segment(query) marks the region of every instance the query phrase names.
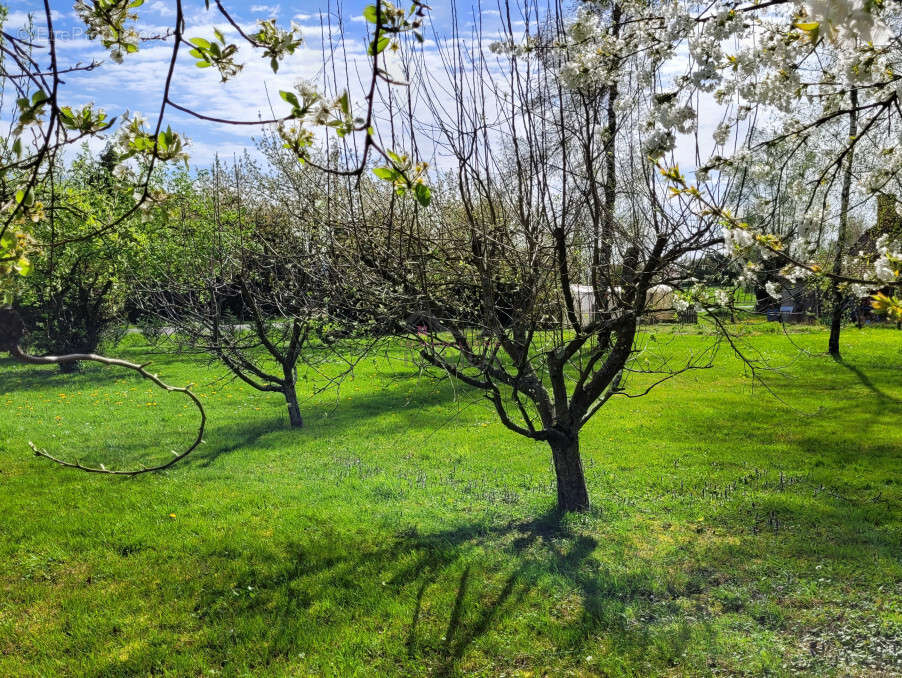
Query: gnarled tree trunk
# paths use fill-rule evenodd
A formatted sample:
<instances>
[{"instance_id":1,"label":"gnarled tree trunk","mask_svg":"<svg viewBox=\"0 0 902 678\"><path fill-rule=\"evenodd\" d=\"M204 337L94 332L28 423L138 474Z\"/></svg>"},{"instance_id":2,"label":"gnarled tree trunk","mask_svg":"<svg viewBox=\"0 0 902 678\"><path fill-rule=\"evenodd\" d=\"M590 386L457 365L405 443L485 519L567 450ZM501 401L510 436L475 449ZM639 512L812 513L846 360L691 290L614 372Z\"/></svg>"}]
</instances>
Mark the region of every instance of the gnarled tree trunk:
<instances>
[{"instance_id":1,"label":"gnarled tree trunk","mask_svg":"<svg viewBox=\"0 0 902 678\"><path fill-rule=\"evenodd\" d=\"M288 408L290 424L292 428L303 428L303 420L300 411L296 393L295 381L291 380L285 383L283 390L284 395Z\"/></svg>"},{"instance_id":2,"label":"gnarled tree trunk","mask_svg":"<svg viewBox=\"0 0 902 678\"><path fill-rule=\"evenodd\" d=\"M580 452L578 434L571 435L561 435L550 442L557 483L558 509L563 512L583 512L589 510L590 504Z\"/></svg>"}]
</instances>

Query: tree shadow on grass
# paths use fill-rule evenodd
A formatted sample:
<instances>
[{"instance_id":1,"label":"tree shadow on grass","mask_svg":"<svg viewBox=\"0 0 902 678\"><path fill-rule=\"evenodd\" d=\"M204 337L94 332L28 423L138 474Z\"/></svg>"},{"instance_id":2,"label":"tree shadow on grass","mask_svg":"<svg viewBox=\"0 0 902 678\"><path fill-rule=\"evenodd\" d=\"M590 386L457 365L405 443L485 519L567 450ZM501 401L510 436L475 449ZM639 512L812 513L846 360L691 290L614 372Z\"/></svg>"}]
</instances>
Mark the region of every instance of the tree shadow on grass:
<instances>
[{"instance_id":1,"label":"tree shadow on grass","mask_svg":"<svg viewBox=\"0 0 902 678\"><path fill-rule=\"evenodd\" d=\"M132 371L117 367L103 367L97 364L84 364L80 371L70 374L62 374L57 366L41 366L25 365L10 358L0 358L0 393L22 391L43 388L51 388L68 391L75 389L85 389L108 384L124 377L128 377L140 380Z\"/></svg>"},{"instance_id":2,"label":"tree shadow on grass","mask_svg":"<svg viewBox=\"0 0 902 678\"><path fill-rule=\"evenodd\" d=\"M844 360L839 360L837 363L853 374L859 382L874 394L882 404L887 404L902 405L902 400L888 394L873 382L870 376L858 367Z\"/></svg>"},{"instance_id":3,"label":"tree shadow on grass","mask_svg":"<svg viewBox=\"0 0 902 678\"><path fill-rule=\"evenodd\" d=\"M379 673L417 674L458 675L473 655L495 655L498 636L513 632L507 626L520 624L516 615L526 610L549 614L549 590L563 591L570 617L538 620L542 640L555 637L560 646L539 648L527 643L518 650L537 654L528 660L541 664L543 652L579 655L583 647L605 633L613 645L638 656L660 639L625 625L626 610L637 602L661 594L661 585L650 571L639 565L615 576L592 557L599 545L595 538L573 531L555 510L532 520L520 520L498 525L472 524L423 534L413 528L373 541L362 535L338 534L324 527L313 540L291 542L272 562L250 566L239 579L221 588L207 587L194 609L204 627L267 629L264 637L236 638L237 647L251 643L268 647L267 663L309 652L319 643L342 644L344 653L352 650L356 634L387 639L378 649ZM666 643L677 658L689 640L675 631ZM386 617L394 621L384 637L377 624ZM224 656L224 666L240 659ZM252 589L253 596L234 595ZM406 619L401 630L394 619Z\"/></svg>"},{"instance_id":4,"label":"tree shadow on grass","mask_svg":"<svg viewBox=\"0 0 902 678\"><path fill-rule=\"evenodd\" d=\"M338 439L366 425L367 436L391 435L402 429L408 432L438 430L455 418L446 409L456 396L445 384L435 384L428 392L412 394L392 387L356 395L352 399L335 403L328 395L308 400L301 406L306 426L301 429L290 429L286 409L281 401L267 405L268 412L249 415L247 411L230 410L228 401L222 398L204 402L207 412L206 443L175 468L195 466L209 467L223 456L253 448L271 452L286 448L302 450L305 445L325 435ZM160 434L165 433L175 447L192 439L197 424L194 418L157 424L158 413L146 413L147 419L141 419L135 410L133 424L149 434L123 437L119 431L108 436L114 443L112 460L102 449L77 450L82 461L89 463L96 461L115 467L128 466L131 461L151 465L158 452L168 456L168 447L161 452L153 448ZM141 381L131 371L90 365L82 372L71 375L63 375L54 367L21 366L10 359L0 359L0 391L58 390L70 393L107 386L123 377ZM168 361L176 364L184 358L175 357ZM105 439L102 433L99 437L101 444ZM151 442L148 435L157 436Z\"/></svg>"},{"instance_id":5,"label":"tree shadow on grass","mask_svg":"<svg viewBox=\"0 0 902 678\"><path fill-rule=\"evenodd\" d=\"M238 451L261 446L261 440L272 433L285 429L282 420L278 418L270 417L269 418L222 425L215 425L209 428L205 438L208 444L203 445L184 460L181 465L187 468L194 466L207 468L214 464L220 457Z\"/></svg>"},{"instance_id":6,"label":"tree shadow on grass","mask_svg":"<svg viewBox=\"0 0 902 678\"><path fill-rule=\"evenodd\" d=\"M293 429L288 425L287 413L280 411L279 415L262 418L251 418L235 423L222 424L220 420L228 418L228 410L208 412L208 429L205 439L208 443L187 458L183 465L209 466L222 456L252 448L273 452L282 449L296 449L302 453L305 446L327 436L333 440L340 440L356 431L365 431L367 437L392 436L402 429L408 437L421 431L439 431L451 418L445 408L453 396L438 389L433 390L412 400L403 395L386 390L358 396L336 408L329 402L310 401L301 409L305 424L303 428ZM390 412L391 418L384 417Z\"/></svg>"}]
</instances>

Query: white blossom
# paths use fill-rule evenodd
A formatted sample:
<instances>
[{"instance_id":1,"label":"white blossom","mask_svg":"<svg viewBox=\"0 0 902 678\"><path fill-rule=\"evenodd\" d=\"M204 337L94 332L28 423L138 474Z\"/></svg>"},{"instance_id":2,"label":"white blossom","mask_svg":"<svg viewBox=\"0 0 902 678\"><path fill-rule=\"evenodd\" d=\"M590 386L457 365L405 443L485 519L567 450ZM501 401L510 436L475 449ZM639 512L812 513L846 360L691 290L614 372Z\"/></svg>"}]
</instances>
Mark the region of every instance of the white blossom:
<instances>
[{"instance_id":1,"label":"white blossom","mask_svg":"<svg viewBox=\"0 0 902 678\"><path fill-rule=\"evenodd\" d=\"M718 125L713 134L713 139L718 146L724 145L729 139L731 131L731 127L727 122L723 122Z\"/></svg>"},{"instance_id":2,"label":"white blossom","mask_svg":"<svg viewBox=\"0 0 902 678\"><path fill-rule=\"evenodd\" d=\"M870 11L874 2L867 0L808 0L804 4L804 8L810 19L817 21L831 39L846 45L855 45L858 40L876 45L885 43L892 37L887 25Z\"/></svg>"}]
</instances>

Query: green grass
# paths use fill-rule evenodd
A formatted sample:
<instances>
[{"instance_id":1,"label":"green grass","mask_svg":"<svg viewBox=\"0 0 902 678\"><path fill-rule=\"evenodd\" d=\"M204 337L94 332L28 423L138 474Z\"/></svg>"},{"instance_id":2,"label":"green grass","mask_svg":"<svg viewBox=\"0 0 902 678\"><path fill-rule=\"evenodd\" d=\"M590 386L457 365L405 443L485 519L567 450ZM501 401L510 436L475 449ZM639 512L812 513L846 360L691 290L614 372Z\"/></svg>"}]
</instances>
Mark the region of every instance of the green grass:
<instances>
[{"instance_id":1,"label":"green grass","mask_svg":"<svg viewBox=\"0 0 902 678\"><path fill-rule=\"evenodd\" d=\"M779 400L748 378L739 360L722 350L713 369L686 374L639 400L613 399L583 433L582 442L594 512L557 520L548 449L507 432L474 393L421 377L413 365L379 356L365 361L341 390L306 400L307 429L290 432L280 398L257 393L193 359L157 356L157 368L171 383L198 382L212 419L203 448L171 472L127 480L90 476L56 467L28 453L28 439L70 459L121 464L169 453L193 434L192 411L127 374L90 367L74 378L0 361L0 675L5 676L405 676L902 675L902 331L870 329L844 333L845 363L801 353L782 335L751 331L746 340L780 369L767 377ZM703 347L708 338L657 327L653 345L681 355ZM825 348L826 334L805 329L791 336L793 344L813 352ZM116 353L139 360L149 351L133 336Z\"/></svg>"}]
</instances>

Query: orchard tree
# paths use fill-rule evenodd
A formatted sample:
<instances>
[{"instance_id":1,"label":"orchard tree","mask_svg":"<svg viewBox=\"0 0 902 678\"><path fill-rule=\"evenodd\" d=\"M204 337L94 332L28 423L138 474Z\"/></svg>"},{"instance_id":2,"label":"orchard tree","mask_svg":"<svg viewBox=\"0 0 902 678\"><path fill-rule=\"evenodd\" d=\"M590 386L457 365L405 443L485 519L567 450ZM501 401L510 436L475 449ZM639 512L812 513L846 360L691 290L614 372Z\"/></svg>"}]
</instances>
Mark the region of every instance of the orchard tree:
<instances>
[{"instance_id":1,"label":"orchard tree","mask_svg":"<svg viewBox=\"0 0 902 678\"><path fill-rule=\"evenodd\" d=\"M124 308L129 292L126 276L137 274L144 264L143 247L151 235L151 225L142 212L124 221L114 233L105 233L93 238L80 239L78 235L89 231L109 216L126 211L133 200L131 195L111 173L115 158L109 147L99 159L94 159L85 148L68 168L59 167L50 186L42 186L38 194L46 206L47 218L34 224L32 230L35 239L52 244L33 252L31 274L22 278L16 307L30 326L28 347L52 354L94 353L103 340L115 338L124 327ZM65 233L72 241L64 245L53 245L57 233ZM75 370L79 364L70 362L59 365L63 371Z\"/></svg>"},{"instance_id":2,"label":"orchard tree","mask_svg":"<svg viewBox=\"0 0 902 678\"><path fill-rule=\"evenodd\" d=\"M902 146L897 142L902 114L898 73L902 64L902 9L898 3L857 0L838 2L779 1L763 3L717 3L696 14L692 5L674 4L662 21L653 19L649 25L660 27L644 40L653 44L668 42L673 49L684 45L692 58L684 75L674 80L663 108L682 107L692 110L703 95L729 108L729 116L723 125L717 151L703 164L705 170L739 176L761 161L761 149L778 142L803 148L808 139L833 127L833 141L818 158L812 181L787 183L790 199L806 206L807 218L825 219L827 198L840 194L832 209L837 221L835 257L828 267L805 259L776 233L742 219L706 195L703 181L691 181L666 163L675 193L696 196L699 211L722 217L727 241L739 256L776 258L782 262L786 275L796 278L808 276L831 282L834 307L840 306L842 292L858 294L887 286L899 288L902 244L885 242L873 258L844 272L841 260L847 233L853 183L873 195L894 179L902 168ZM735 144L732 149L721 142L742 136L759 116L781 122L771 139ZM677 129L674 120L658 114L652 118L666 149L674 146ZM874 296L876 310L897 318L902 317L902 297L889 295ZM869 157L868 170L855 174L856 154ZM831 351L838 352L837 317L832 318ZM755 40L738 39L754 34Z\"/></svg>"},{"instance_id":3,"label":"orchard tree","mask_svg":"<svg viewBox=\"0 0 902 678\"><path fill-rule=\"evenodd\" d=\"M217 162L212 169L193 179L183 176L175 181L163 209L165 221L148 251L151 263L138 287L139 308L165 330L160 338L178 346L179 350L209 355L222 363L238 378L259 391L280 393L285 399L292 428L303 426L297 393L299 366L335 385L341 376L324 374L318 365L336 359L346 362L346 374L354 364L343 356L337 336L351 333L353 322L341 311L345 280L336 266L328 215L329 176L308 166L296 166L289 186L247 158L228 168Z\"/></svg>"},{"instance_id":4,"label":"orchard tree","mask_svg":"<svg viewBox=\"0 0 902 678\"><path fill-rule=\"evenodd\" d=\"M187 159L185 138L167 124L167 114L174 110L212 124L252 127L276 126L286 146L300 158L309 162L316 131L331 131L344 138L360 138L359 151L340 173L347 176L361 176L375 157L380 157L393 168L399 190L411 189L422 168L395 160L401 157L382 145L376 126L376 105L382 89L397 86L386 71L385 60L402 35L419 36L426 5L416 0L405 10L383 0L367 7L363 15L370 29L367 37L371 76L360 107L355 106L348 89L330 96L307 84L280 93L283 115L270 119L221 119L187 107L174 99L172 84L178 75L179 57L189 55L197 66L214 70L224 82L241 73L245 53L267 60L274 72L304 43L298 27L280 28L273 19L259 20L254 31L245 31L222 2L208 3L209 21L224 21L228 35L216 28L211 36L191 36L182 0L172 0L172 27L152 36L139 34L141 3L130 0L93 0L75 3L75 11L89 38L101 44L113 62L122 63L150 42L165 45L171 56L156 119L149 122L139 115L114 116L90 103L77 108L62 101L65 75L103 68L103 61L66 64L56 42L53 11L48 2L31 19L32 40L5 29L7 11L0 12L0 36L4 42L4 58L0 64L0 85L15 101L14 110L6 112L12 122L0 161L0 187L3 211L0 230L0 286L7 301L13 296L16 276L29 273L28 249L63 244L75 239L86 240L114 230L142 206L155 198L150 179L161 165ZM75 235L58 233L53 243L35 242L29 224L45 219L44 203L37 197L40 187L49 183L66 150L88 138L95 138L114 133L120 172L129 180L135 200L125 211L97 221L89 231Z\"/></svg>"},{"instance_id":5,"label":"orchard tree","mask_svg":"<svg viewBox=\"0 0 902 678\"><path fill-rule=\"evenodd\" d=\"M554 52L555 46L579 38L585 30L575 23L562 33L563 16L543 17L522 3L506 15L525 18L527 29L520 33L514 19L501 19L506 38L484 53L484 35L452 35L442 60L447 70L430 74L411 65L411 81L422 83L416 98L426 102L442 137L435 142L450 150L455 164L452 183L438 191L430 209L381 197L383 208L366 203L368 198L379 204L380 196L362 194L357 214L357 241L363 244L359 260L370 271L378 299L391 299L410 321L406 329L426 364L486 394L502 423L513 432L548 446L555 470L559 510L584 511L591 507L580 449L580 431L613 397L637 397L683 371L708 367L719 342L715 337L709 348L678 365L646 346L638 327L660 289L680 289L670 313L694 303L717 303L690 282L693 263L721 242L718 219L694 216L689 199L665 200L659 174L642 149L643 137L635 123L655 93L624 74L646 68L651 82L658 67L644 55L627 56L627 47L595 64L611 76L603 82L581 83ZM617 4L596 17L613 40L629 31L633 17Z\"/></svg>"}]
</instances>

